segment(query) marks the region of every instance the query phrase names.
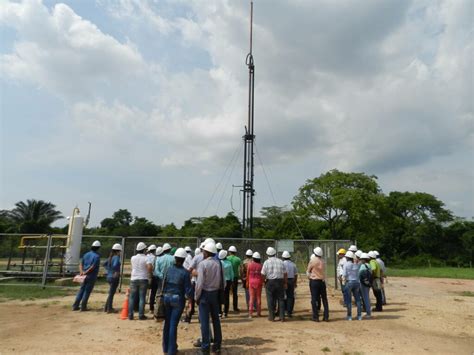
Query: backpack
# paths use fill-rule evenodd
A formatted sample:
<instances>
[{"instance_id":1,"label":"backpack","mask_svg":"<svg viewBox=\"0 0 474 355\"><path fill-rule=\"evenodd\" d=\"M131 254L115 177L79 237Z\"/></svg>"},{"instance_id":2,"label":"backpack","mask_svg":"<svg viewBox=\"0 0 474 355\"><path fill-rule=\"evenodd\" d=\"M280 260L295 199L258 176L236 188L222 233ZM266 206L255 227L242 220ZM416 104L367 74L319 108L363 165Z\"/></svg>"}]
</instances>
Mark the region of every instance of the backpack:
<instances>
[{"instance_id":1,"label":"backpack","mask_svg":"<svg viewBox=\"0 0 474 355\"><path fill-rule=\"evenodd\" d=\"M371 287L373 279L371 270L369 266L366 265L368 264L363 264L361 267L359 274L359 279L361 284L367 287Z\"/></svg>"}]
</instances>

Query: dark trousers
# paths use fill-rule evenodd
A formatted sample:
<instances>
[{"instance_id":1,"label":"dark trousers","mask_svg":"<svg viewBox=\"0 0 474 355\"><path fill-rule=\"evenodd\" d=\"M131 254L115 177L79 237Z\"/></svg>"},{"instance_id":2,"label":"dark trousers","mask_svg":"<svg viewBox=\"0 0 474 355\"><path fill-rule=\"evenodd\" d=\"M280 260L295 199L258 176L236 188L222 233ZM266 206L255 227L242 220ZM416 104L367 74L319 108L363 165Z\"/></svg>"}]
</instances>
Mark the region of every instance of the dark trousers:
<instances>
[{"instance_id":1,"label":"dark trousers","mask_svg":"<svg viewBox=\"0 0 474 355\"><path fill-rule=\"evenodd\" d=\"M268 313L269 311L268 319L273 321L275 317L275 307L278 302L280 320L284 320L284 309L285 311L284 304L284 279L273 279L271 280L267 280L265 287L266 289L267 301Z\"/></svg>"},{"instance_id":2,"label":"dark trousers","mask_svg":"<svg viewBox=\"0 0 474 355\"><path fill-rule=\"evenodd\" d=\"M207 291L203 290L199 302L199 317L201 329L201 349L207 353L210 349L210 326L209 322L211 317L213 326L214 340L214 348L220 349L222 341L222 334L219 316L219 308L218 291Z\"/></svg>"},{"instance_id":3,"label":"dark trousers","mask_svg":"<svg viewBox=\"0 0 474 355\"><path fill-rule=\"evenodd\" d=\"M226 282L224 292L224 315L227 316L229 311L230 305L230 291L233 286L233 281L230 280L226 280ZM222 304L220 307L220 314L222 314Z\"/></svg>"},{"instance_id":4,"label":"dark trousers","mask_svg":"<svg viewBox=\"0 0 474 355\"><path fill-rule=\"evenodd\" d=\"M96 281L96 277L91 277L87 276L81 286L76 296L76 297L75 301L73 305L73 309L76 310L80 308L82 310L86 310L89 297L94 287Z\"/></svg>"},{"instance_id":5,"label":"dark trousers","mask_svg":"<svg viewBox=\"0 0 474 355\"><path fill-rule=\"evenodd\" d=\"M238 311L239 310L238 305L238 278L234 278L233 282L232 283L233 304L233 309L234 311Z\"/></svg>"},{"instance_id":6,"label":"dark trousers","mask_svg":"<svg viewBox=\"0 0 474 355\"><path fill-rule=\"evenodd\" d=\"M382 303L383 305L381 286L380 279L378 278L374 278L372 285L373 293L376 299L376 303L375 310L378 311L382 311L383 309Z\"/></svg>"},{"instance_id":7,"label":"dark trousers","mask_svg":"<svg viewBox=\"0 0 474 355\"><path fill-rule=\"evenodd\" d=\"M107 282L109 283L109 291L108 296L104 309L107 313L113 310L113 299L115 294L118 287L120 278L118 277L114 277L116 278L107 278Z\"/></svg>"},{"instance_id":8,"label":"dark trousers","mask_svg":"<svg viewBox=\"0 0 474 355\"><path fill-rule=\"evenodd\" d=\"M152 276L150 288L150 292L149 305L150 311L154 311L154 308L156 300L156 296L158 288L158 280L159 280L157 276Z\"/></svg>"},{"instance_id":9,"label":"dark trousers","mask_svg":"<svg viewBox=\"0 0 474 355\"><path fill-rule=\"evenodd\" d=\"M285 291L286 295L285 304L285 310L288 315L291 316L293 312L295 300L295 292L294 294L295 288L295 283L293 278L287 280L287 288Z\"/></svg>"},{"instance_id":10,"label":"dark trousers","mask_svg":"<svg viewBox=\"0 0 474 355\"><path fill-rule=\"evenodd\" d=\"M310 280L310 285L309 283L311 295L312 315L312 320L319 320L319 311L318 306L322 303L324 308L324 312L323 319L328 321L329 317L329 313L328 302L327 298L326 285L323 280Z\"/></svg>"}]
</instances>

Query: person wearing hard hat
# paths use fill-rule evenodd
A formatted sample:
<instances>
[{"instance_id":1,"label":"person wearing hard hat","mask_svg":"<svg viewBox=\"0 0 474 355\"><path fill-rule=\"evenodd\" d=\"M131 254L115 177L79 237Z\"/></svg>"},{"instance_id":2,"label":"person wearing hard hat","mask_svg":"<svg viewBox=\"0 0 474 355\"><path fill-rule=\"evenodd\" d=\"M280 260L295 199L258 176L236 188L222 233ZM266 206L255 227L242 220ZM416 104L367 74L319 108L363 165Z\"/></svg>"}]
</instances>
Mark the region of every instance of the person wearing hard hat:
<instances>
[{"instance_id":1,"label":"person wearing hard hat","mask_svg":"<svg viewBox=\"0 0 474 355\"><path fill-rule=\"evenodd\" d=\"M312 257L307 267L306 274L310 280L309 284L311 296L312 314L312 320L319 323L319 316L321 302L324 308L323 321L329 321L329 311L325 278L325 264L322 258L323 252L320 247L316 247L313 251Z\"/></svg>"},{"instance_id":2,"label":"person wearing hard hat","mask_svg":"<svg viewBox=\"0 0 474 355\"><path fill-rule=\"evenodd\" d=\"M88 300L96 282L100 266L100 256L98 252L101 246L101 242L97 240L92 243L91 250L83 255L81 262L79 265L80 273L81 276L86 276L76 296L75 302L72 307L73 311L86 311L88 310L87 306Z\"/></svg>"},{"instance_id":3,"label":"person wearing hard hat","mask_svg":"<svg viewBox=\"0 0 474 355\"><path fill-rule=\"evenodd\" d=\"M360 264L354 263L355 253L349 250L345 255L347 261L344 265L343 270L343 279L345 280L346 284L345 290L348 295L349 302L347 304L347 320L352 321L352 306L351 295L354 297L357 308L357 319L362 321L362 309L360 297L360 291L359 270Z\"/></svg>"},{"instance_id":4,"label":"person wearing hard hat","mask_svg":"<svg viewBox=\"0 0 474 355\"><path fill-rule=\"evenodd\" d=\"M268 247L266 251L268 258L263 265L261 273L265 278L265 283L269 316L268 314L268 320L273 321L275 320L275 307L278 301L279 315L279 319L283 322L285 321L284 302L284 293L287 286L287 272L283 261L276 257L276 250L272 247Z\"/></svg>"},{"instance_id":5,"label":"person wearing hard hat","mask_svg":"<svg viewBox=\"0 0 474 355\"><path fill-rule=\"evenodd\" d=\"M237 251L236 247L234 246L230 246L228 250L229 256L228 255L228 260L232 263L234 274L234 279L232 284L233 304L233 308L234 312L240 312L240 310L238 306L238 290L239 272L241 263L242 263L240 258L236 255Z\"/></svg>"},{"instance_id":6,"label":"person wearing hard hat","mask_svg":"<svg viewBox=\"0 0 474 355\"><path fill-rule=\"evenodd\" d=\"M252 257L253 253L251 249L248 249L245 254L245 258L242 262L240 268L240 276L242 284L243 289L244 287L245 293L246 302L247 308L247 312L249 309L249 290L247 286L247 270L248 266L252 261Z\"/></svg>"},{"instance_id":7,"label":"person wearing hard hat","mask_svg":"<svg viewBox=\"0 0 474 355\"><path fill-rule=\"evenodd\" d=\"M258 317L262 316L261 315L261 296L263 284L262 269L261 258L260 253L254 252L252 255L252 261L248 265L247 270L246 283L246 287L249 291L249 305L253 305L248 309L249 314L249 318L253 317L254 308L253 306L255 303Z\"/></svg>"},{"instance_id":8,"label":"person wearing hard hat","mask_svg":"<svg viewBox=\"0 0 474 355\"><path fill-rule=\"evenodd\" d=\"M234 277L233 267L232 263L228 260L227 255L227 251L221 250L218 255L223 267L225 281L224 304L224 311L222 314L222 305L220 308L220 316L226 318L228 317L230 297L230 291L233 283Z\"/></svg>"},{"instance_id":9,"label":"person wearing hard hat","mask_svg":"<svg viewBox=\"0 0 474 355\"><path fill-rule=\"evenodd\" d=\"M366 314L366 318L371 318L371 307L369 291L371 287L372 283L372 272L369 264L370 258L367 253L362 253L360 259L359 278L361 285L361 291L363 304Z\"/></svg>"},{"instance_id":10,"label":"person wearing hard hat","mask_svg":"<svg viewBox=\"0 0 474 355\"><path fill-rule=\"evenodd\" d=\"M337 267L337 275L341 289L341 290L343 297L343 306L347 308L347 303L351 300L347 301L347 295L345 291L345 283L343 280L343 266L347 261L345 257L346 251L344 248L340 248L337 253L339 259Z\"/></svg>"},{"instance_id":11,"label":"person wearing hard hat","mask_svg":"<svg viewBox=\"0 0 474 355\"><path fill-rule=\"evenodd\" d=\"M108 258L104 264L103 264L107 271L107 275L106 279L109 284L109 291L105 306L104 307L104 312L111 313L116 313L116 311L113 307L113 299L120 281L121 263L120 256L122 249L122 245L117 243L112 246L112 248Z\"/></svg>"},{"instance_id":12,"label":"person wearing hard hat","mask_svg":"<svg viewBox=\"0 0 474 355\"><path fill-rule=\"evenodd\" d=\"M200 245L200 247L195 249L195 254L191 262L191 264L188 270L190 271L191 275L191 282L194 289L196 284L197 276L197 268L200 262L202 262L204 258L204 254L202 252L205 244L203 241ZM193 316L195 312L195 304L194 293L189 302L188 308L187 310L184 321L190 323ZM201 344L200 340L195 344Z\"/></svg>"},{"instance_id":13,"label":"person wearing hard hat","mask_svg":"<svg viewBox=\"0 0 474 355\"><path fill-rule=\"evenodd\" d=\"M381 283L380 279L381 275L381 269L379 264L376 260L376 255L373 250L368 253L368 255L370 258L370 265L372 272L373 281L372 282L372 287L373 293L376 299L376 304L375 309L371 310L374 311L379 312L383 311L383 304L381 288Z\"/></svg>"},{"instance_id":14,"label":"person wearing hard hat","mask_svg":"<svg viewBox=\"0 0 474 355\"><path fill-rule=\"evenodd\" d=\"M199 315L201 331L201 337L200 346L203 353L215 352L220 353L222 340L222 334L219 313L220 302L219 299L219 293L224 284L224 275L221 263L215 257L217 250L214 242L209 242L204 245L202 252L204 259L198 264L196 285L195 290L195 300L199 307ZM210 332L210 318L212 319L214 342L212 349L210 346L211 341Z\"/></svg>"},{"instance_id":15,"label":"person wearing hard hat","mask_svg":"<svg viewBox=\"0 0 474 355\"><path fill-rule=\"evenodd\" d=\"M287 287L285 291L286 295L285 304L285 311L288 317L292 319L293 308L294 310L295 296L295 290L297 287L298 271L295 263L291 261L291 256L288 251L284 251L282 255L283 260L287 273Z\"/></svg>"},{"instance_id":16,"label":"person wearing hard hat","mask_svg":"<svg viewBox=\"0 0 474 355\"><path fill-rule=\"evenodd\" d=\"M133 320L134 307L135 301L138 297L139 301L139 306L138 310L139 314L139 320L146 320L147 318L144 314L145 309L146 295L149 277L153 270L153 266L149 262L145 252L147 247L145 243L139 242L136 247L136 254L131 259L131 265L132 267L130 283L129 309L128 316L129 320Z\"/></svg>"},{"instance_id":17,"label":"person wearing hard hat","mask_svg":"<svg viewBox=\"0 0 474 355\"><path fill-rule=\"evenodd\" d=\"M353 254L355 255L354 262L356 263L360 263L360 259L363 252L362 250L358 250Z\"/></svg>"},{"instance_id":18,"label":"person wearing hard hat","mask_svg":"<svg viewBox=\"0 0 474 355\"><path fill-rule=\"evenodd\" d=\"M217 244L216 242L217 255L219 254L222 249L223 251L223 247L222 243L218 242Z\"/></svg>"},{"instance_id":19,"label":"person wearing hard hat","mask_svg":"<svg viewBox=\"0 0 474 355\"><path fill-rule=\"evenodd\" d=\"M379 252L374 250L374 254L376 255L376 260L379 265L381 270L381 274L380 278L381 282L382 304L386 306L386 302L385 291L384 285L387 279L386 274L386 269L384 261L381 259L380 254Z\"/></svg>"},{"instance_id":20,"label":"person wearing hard hat","mask_svg":"<svg viewBox=\"0 0 474 355\"><path fill-rule=\"evenodd\" d=\"M169 243L165 243L162 247L162 255L158 258L156 258L154 269L154 274L158 279L158 289L161 289L163 280L169 267L174 264L174 258L171 254L172 247Z\"/></svg>"},{"instance_id":21,"label":"person wearing hard hat","mask_svg":"<svg viewBox=\"0 0 474 355\"><path fill-rule=\"evenodd\" d=\"M183 267L184 261L188 254L183 248L178 248L174 254L175 263L168 268L163 287L163 299L165 319L163 327L162 345L163 353L171 355L177 353L178 324L185 306L185 300L191 296L192 290L189 271Z\"/></svg>"},{"instance_id":22,"label":"person wearing hard hat","mask_svg":"<svg viewBox=\"0 0 474 355\"><path fill-rule=\"evenodd\" d=\"M186 251L186 256L185 261L183 265L184 268L185 266L185 269L189 270L193 258L192 254L192 250L191 247L187 246L183 249Z\"/></svg>"},{"instance_id":23,"label":"person wearing hard hat","mask_svg":"<svg viewBox=\"0 0 474 355\"><path fill-rule=\"evenodd\" d=\"M150 313L154 314L154 310L156 295L158 288L158 277L152 272L150 276L149 282L150 292L149 303L149 307ZM152 265L153 269L156 261L156 252L157 248L156 245L152 244L147 249L147 263Z\"/></svg>"}]
</instances>

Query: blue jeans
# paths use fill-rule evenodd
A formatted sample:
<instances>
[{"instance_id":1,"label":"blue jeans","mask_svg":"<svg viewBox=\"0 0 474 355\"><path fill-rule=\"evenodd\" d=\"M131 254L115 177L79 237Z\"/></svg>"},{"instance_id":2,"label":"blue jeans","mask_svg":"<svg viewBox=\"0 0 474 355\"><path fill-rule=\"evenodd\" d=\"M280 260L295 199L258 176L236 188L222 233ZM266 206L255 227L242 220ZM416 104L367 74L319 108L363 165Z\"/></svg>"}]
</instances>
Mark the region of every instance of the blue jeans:
<instances>
[{"instance_id":1,"label":"blue jeans","mask_svg":"<svg viewBox=\"0 0 474 355\"><path fill-rule=\"evenodd\" d=\"M219 309L220 307L218 299L218 291L207 291L203 290L199 302L199 317L201 328L201 349L205 351L210 351L210 331L209 316L211 316L213 325L214 341L214 347L220 349L222 340L222 336L221 327L219 316Z\"/></svg>"},{"instance_id":2,"label":"blue jeans","mask_svg":"<svg viewBox=\"0 0 474 355\"><path fill-rule=\"evenodd\" d=\"M164 294L164 299L165 318L163 330L163 337L162 342L163 352L171 355L176 354L177 350L177 329L179 322L181 316L185 305L184 297L176 294Z\"/></svg>"},{"instance_id":3,"label":"blue jeans","mask_svg":"<svg viewBox=\"0 0 474 355\"><path fill-rule=\"evenodd\" d=\"M73 309L76 310L80 308L82 310L86 310L87 306L88 300L93 289L97 278L95 277L91 277L87 276L81 286L76 296L76 297L75 301L73 305Z\"/></svg>"},{"instance_id":4,"label":"blue jeans","mask_svg":"<svg viewBox=\"0 0 474 355\"><path fill-rule=\"evenodd\" d=\"M346 291L347 287L347 282L344 286L341 282L341 290L343 295L343 299L344 305L346 305L351 302L350 292L349 295Z\"/></svg>"},{"instance_id":5,"label":"blue jeans","mask_svg":"<svg viewBox=\"0 0 474 355\"><path fill-rule=\"evenodd\" d=\"M107 278L107 280L109 284L109 291L107 300L105 306L105 311L112 311L113 309L113 299L117 289L119 282L120 278L118 277L114 277L116 278L110 277L112 278Z\"/></svg>"},{"instance_id":6,"label":"blue jeans","mask_svg":"<svg viewBox=\"0 0 474 355\"><path fill-rule=\"evenodd\" d=\"M367 315L370 316L371 316L371 305L370 300L369 291L371 287L363 286L365 285L361 284L361 292L363 299Z\"/></svg>"},{"instance_id":7,"label":"blue jeans","mask_svg":"<svg viewBox=\"0 0 474 355\"><path fill-rule=\"evenodd\" d=\"M358 281L348 281L345 286L345 290L347 294L348 303L347 304L347 316L350 317L352 316L352 309L351 294L352 294L355 300L357 307L357 316L360 317L362 312L362 309L360 297L360 282Z\"/></svg>"},{"instance_id":8,"label":"blue jeans","mask_svg":"<svg viewBox=\"0 0 474 355\"><path fill-rule=\"evenodd\" d=\"M144 311L146 299L146 294L148 286L148 280L146 279L144 280L132 280L130 283L129 309L128 313L129 319L133 319L134 304L137 297L139 298L139 317L144 317Z\"/></svg>"}]
</instances>

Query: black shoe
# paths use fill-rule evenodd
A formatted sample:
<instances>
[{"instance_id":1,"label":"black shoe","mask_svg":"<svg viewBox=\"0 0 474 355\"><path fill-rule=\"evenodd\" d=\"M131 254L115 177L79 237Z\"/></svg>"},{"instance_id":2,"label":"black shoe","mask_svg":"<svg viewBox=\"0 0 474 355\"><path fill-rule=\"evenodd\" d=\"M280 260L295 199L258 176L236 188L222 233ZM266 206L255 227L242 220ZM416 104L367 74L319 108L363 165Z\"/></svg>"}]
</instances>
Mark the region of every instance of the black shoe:
<instances>
[{"instance_id":1,"label":"black shoe","mask_svg":"<svg viewBox=\"0 0 474 355\"><path fill-rule=\"evenodd\" d=\"M73 306L72 311L78 311L81 309L78 307L74 307Z\"/></svg>"},{"instance_id":2,"label":"black shoe","mask_svg":"<svg viewBox=\"0 0 474 355\"><path fill-rule=\"evenodd\" d=\"M212 346L212 352L218 354L222 353L221 352L221 347L219 346Z\"/></svg>"},{"instance_id":3,"label":"black shoe","mask_svg":"<svg viewBox=\"0 0 474 355\"><path fill-rule=\"evenodd\" d=\"M81 307L80 312L87 312L91 310L87 308L86 308L82 308Z\"/></svg>"},{"instance_id":4,"label":"black shoe","mask_svg":"<svg viewBox=\"0 0 474 355\"><path fill-rule=\"evenodd\" d=\"M201 346L201 339L197 339L193 344L194 347L200 348Z\"/></svg>"},{"instance_id":5,"label":"black shoe","mask_svg":"<svg viewBox=\"0 0 474 355\"><path fill-rule=\"evenodd\" d=\"M325 322L329 322L329 319L327 318L323 318L324 323Z\"/></svg>"},{"instance_id":6,"label":"black shoe","mask_svg":"<svg viewBox=\"0 0 474 355\"><path fill-rule=\"evenodd\" d=\"M137 319L142 320L147 320L148 318L149 317L142 315L144 316L139 316L139 318Z\"/></svg>"},{"instance_id":7,"label":"black shoe","mask_svg":"<svg viewBox=\"0 0 474 355\"><path fill-rule=\"evenodd\" d=\"M319 318L312 318L312 321L315 322L319 322Z\"/></svg>"}]
</instances>

